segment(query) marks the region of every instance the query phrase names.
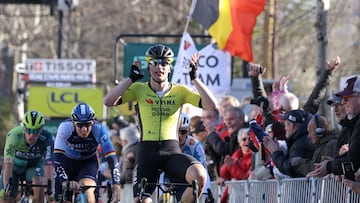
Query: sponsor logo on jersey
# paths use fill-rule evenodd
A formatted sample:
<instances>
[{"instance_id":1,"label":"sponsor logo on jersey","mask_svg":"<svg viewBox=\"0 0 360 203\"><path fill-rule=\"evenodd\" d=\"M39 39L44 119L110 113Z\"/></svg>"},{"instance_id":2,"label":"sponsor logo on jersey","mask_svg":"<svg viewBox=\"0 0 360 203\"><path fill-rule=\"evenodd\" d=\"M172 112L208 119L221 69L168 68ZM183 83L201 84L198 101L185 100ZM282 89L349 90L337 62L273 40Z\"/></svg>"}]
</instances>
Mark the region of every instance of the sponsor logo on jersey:
<instances>
[{"instance_id":1,"label":"sponsor logo on jersey","mask_svg":"<svg viewBox=\"0 0 360 203\"><path fill-rule=\"evenodd\" d=\"M17 151L16 154L17 157L24 158L38 158L42 156L42 154L40 153L29 152L25 152Z\"/></svg>"}]
</instances>

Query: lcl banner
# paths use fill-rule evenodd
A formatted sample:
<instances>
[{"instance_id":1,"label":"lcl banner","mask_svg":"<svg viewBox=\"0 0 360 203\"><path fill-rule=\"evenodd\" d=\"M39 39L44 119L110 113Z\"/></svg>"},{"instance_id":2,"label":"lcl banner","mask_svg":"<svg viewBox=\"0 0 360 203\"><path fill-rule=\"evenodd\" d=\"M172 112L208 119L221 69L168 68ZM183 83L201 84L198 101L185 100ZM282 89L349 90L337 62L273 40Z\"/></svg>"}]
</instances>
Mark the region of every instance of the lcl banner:
<instances>
[{"instance_id":1,"label":"lcl banner","mask_svg":"<svg viewBox=\"0 0 360 203\"><path fill-rule=\"evenodd\" d=\"M46 117L59 118L63 118L70 117L72 109L77 103L81 102L85 102L93 108L95 112L95 116L99 119L103 119L103 105L102 101L104 94L103 89L94 87L95 88L62 88L52 87L34 86L29 89L29 92L27 106L27 110L36 110L42 112Z\"/></svg>"}]
</instances>

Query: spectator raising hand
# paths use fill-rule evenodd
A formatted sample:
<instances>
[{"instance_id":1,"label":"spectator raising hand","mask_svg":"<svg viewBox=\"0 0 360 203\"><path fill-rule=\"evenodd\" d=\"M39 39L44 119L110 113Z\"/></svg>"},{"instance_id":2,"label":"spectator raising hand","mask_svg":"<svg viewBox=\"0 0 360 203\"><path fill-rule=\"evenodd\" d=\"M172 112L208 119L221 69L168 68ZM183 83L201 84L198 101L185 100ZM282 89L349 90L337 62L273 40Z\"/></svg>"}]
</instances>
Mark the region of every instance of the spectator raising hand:
<instances>
[{"instance_id":1,"label":"spectator raising hand","mask_svg":"<svg viewBox=\"0 0 360 203\"><path fill-rule=\"evenodd\" d=\"M326 61L325 64L326 64L326 68L327 70L332 71L334 70L340 65L341 61L339 56L338 56L331 61L330 62Z\"/></svg>"},{"instance_id":2,"label":"spectator raising hand","mask_svg":"<svg viewBox=\"0 0 360 203\"><path fill-rule=\"evenodd\" d=\"M283 90L287 91L288 84L290 80L291 80L296 77L296 72L292 72L294 73L290 73L289 75L285 75L281 76L279 80L276 80L273 84L273 90Z\"/></svg>"},{"instance_id":3,"label":"spectator raising hand","mask_svg":"<svg viewBox=\"0 0 360 203\"><path fill-rule=\"evenodd\" d=\"M248 69L249 76L255 76L255 77L263 74L264 72L265 74L266 68L267 67L262 67L262 66L258 64L254 64L250 63L249 62Z\"/></svg>"}]
</instances>

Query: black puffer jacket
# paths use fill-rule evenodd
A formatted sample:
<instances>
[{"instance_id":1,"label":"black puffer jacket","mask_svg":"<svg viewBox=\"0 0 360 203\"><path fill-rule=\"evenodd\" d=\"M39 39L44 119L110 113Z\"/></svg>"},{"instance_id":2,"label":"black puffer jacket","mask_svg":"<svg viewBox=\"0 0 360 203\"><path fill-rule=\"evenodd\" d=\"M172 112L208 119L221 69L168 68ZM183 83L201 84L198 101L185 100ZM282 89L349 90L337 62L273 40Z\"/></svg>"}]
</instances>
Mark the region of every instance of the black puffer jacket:
<instances>
[{"instance_id":1,"label":"black puffer jacket","mask_svg":"<svg viewBox=\"0 0 360 203\"><path fill-rule=\"evenodd\" d=\"M220 135L215 132L211 132L207 137L205 141L205 151L206 153L214 163L216 167L217 171L218 175L219 174L219 170L222 163L222 159L225 155L229 155L230 153L230 148L229 139L225 140L225 141L221 139Z\"/></svg>"},{"instance_id":2,"label":"black puffer jacket","mask_svg":"<svg viewBox=\"0 0 360 203\"><path fill-rule=\"evenodd\" d=\"M340 163L347 162L352 162L354 167L354 170L357 171L360 166L360 160L358 157L360 153L360 115L358 115L355 117L346 124L349 128L347 133L350 133L349 140L349 151L341 156L327 163L327 171L328 173L332 173L336 175L340 175L343 174L342 168L342 164Z\"/></svg>"},{"instance_id":3,"label":"black puffer jacket","mask_svg":"<svg viewBox=\"0 0 360 203\"><path fill-rule=\"evenodd\" d=\"M301 158L307 161L312 159L315 147L307 137L307 133L306 126L307 128L308 119L303 122L301 126L289 137L286 140L288 148L286 155L280 150L276 151L271 154L271 157L274 163L281 172L294 178L298 177L302 177L306 176L307 170L300 170L299 171L300 167L291 164L291 159L295 157Z\"/></svg>"},{"instance_id":4,"label":"black puffer jacket","mask_svg":"<svg viewBox=\"0 0 360 203\"><path fill-rule=\"evenodd\" d=\"M347 118L346 118L342 120L338 123L342 126L342 128L338 137L337 141L336 150L337 152L336 157L339 157L339 151L341 147L345 144L348 144L350 140L349 141L352 131L352 125L356 124L355 123Z\"/></svg>"}]
</instances>

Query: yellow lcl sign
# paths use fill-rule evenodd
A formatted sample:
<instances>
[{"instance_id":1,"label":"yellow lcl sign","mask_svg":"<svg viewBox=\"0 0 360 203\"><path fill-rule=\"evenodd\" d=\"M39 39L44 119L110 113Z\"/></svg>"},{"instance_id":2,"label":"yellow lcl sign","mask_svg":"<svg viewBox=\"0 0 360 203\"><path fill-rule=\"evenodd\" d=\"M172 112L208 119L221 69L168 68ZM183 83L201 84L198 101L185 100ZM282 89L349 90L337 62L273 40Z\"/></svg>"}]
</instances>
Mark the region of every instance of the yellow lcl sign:
<instances>
[{"instance_id":1,"label":"yellow lcl sign","mask_svg":"<svg viewBox=\"0 0 360 203\"><path fill-rule=\"evenodd\" d=\"M81 102L85 102L91 106L94 109L96 117L101 119L103 114L103 90L100 88L68 88L46 87L35 87L30 87L29 92L27 110L35 110L39 111L48 117L56 117L63 118L70 117L71 112L73 108L77 103Z\"/></svg>"}]
</instances>

